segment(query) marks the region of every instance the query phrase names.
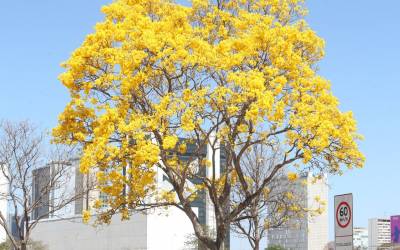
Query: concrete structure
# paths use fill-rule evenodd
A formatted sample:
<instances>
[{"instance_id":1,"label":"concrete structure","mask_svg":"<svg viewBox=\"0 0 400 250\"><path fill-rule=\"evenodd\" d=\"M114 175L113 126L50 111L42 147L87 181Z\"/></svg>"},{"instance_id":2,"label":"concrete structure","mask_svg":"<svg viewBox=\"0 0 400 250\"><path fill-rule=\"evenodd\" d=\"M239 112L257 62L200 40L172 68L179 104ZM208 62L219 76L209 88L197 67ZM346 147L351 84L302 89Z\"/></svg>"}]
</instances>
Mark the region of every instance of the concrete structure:
<instances>
[{"instance_id":1,"label":"concrete structure","mask_svg":"<svg viewBox=\"0 0 400 250\"><path fill-rule=\"evenodd\" d=\"M160 250L158 249L173 250L184 249L186 241L193 232L191 223L181 211L177 209L171 209L167 211L163 210L154 211L149 214L134 214L129 221L121 221L118 215L113 217L110 225L95 227L83 224L80 216L66 219L47 219L42 221L33 232L32 237L35 241L40 242L47 247L48 250L91 250Z\"/></svg>"},{"instance_id":2,"label":"concrete structure","mask_svg":"<svg viewBox=\"0 0 400 250\"><path fill-rule=\"evenodd\" d=\"M358 227L354 227L353 232L353 243L354 249L359 250L368 250L368 229L366 228Z\"/></svg>"},{"instance_id":3,"label":"concrete structure","mask_svg":"<svg viewBox=\"0 0 400 250\"><path fill-rule=\"evenodd\" d=\"M144 249L151 250L176 250L185 249L185 242L193 238L194 233L191 222L183 212L176 208L152 210L146 213L134 214L130 220L121 222L118 216L113 217L110 225L98 228L82 224L81 213L90 206L94 200L103 196L97 191L93 191L85 196L73 202L64 209L52 214L46 219L39 223L32 234L32 239L45 245L52 250L140 250ZM206 193L202 193L193 203L193 211L198 215L200 222L213 231L213 225L215 225L214 210L210 199ZM85 185L90 177L82 175L78 169L78 162L76 160L69 171L70 179L66 186L71 191L78 190ZM196 153L196 157L193 158L196 148L188 144L186 153L179 156L183 161L198 157L202 159L211 157L211 150L208 146ZM157 188L163 190L168 190L172 188L167 176L157 168L156 178ZM216 154L217 164L217 174L222 171L225 163L225 157L224 150L218 150ZM193 167L197 169L199 175L207 176L211 174L207 168L198 167L199 158L193 162ZM58 197L56 192L51 192L49 202ZM229 234L224 246L229 250ZM189 185L195 185L199 180L193 179Z\"/></svg>"},{"instance_id":4,"label":"concrete structure","mask_svg":"<svg viewBox=\"0 0 400 250\"><path fill-rule=\"evenodd\" d=\"M270 229L267 234L268 242L268 246L278 245L283 247L288 250L311 250L324 249L328 244L328 213L327 206L323 213L319 216L313 217L309 214L303 218L292 218L286 224L279 228ZM310 209L316 209L317 203L315 199L317 197L322 200L327 201L328 199L328 195L327 176L313 183L313 178L310 173L301 177L293 188L294 190L288 190L303 198L304 196L302 207ZM284 180L281 186L286 186Z\"/></svg>"},{"instance_id":5,"label":"concrete structure","mask_svg":"<svg viewBox=\"0 0 400 250\"><path fill-rule=\"evenodd\" d=\"M368 234L369 250L376 250L381 246L385 244L390 244L391 242L391 238L390 221L389 219L381 218L371 218L370 220L369 218L368 230Z\"/></svg>"}]
</instances>

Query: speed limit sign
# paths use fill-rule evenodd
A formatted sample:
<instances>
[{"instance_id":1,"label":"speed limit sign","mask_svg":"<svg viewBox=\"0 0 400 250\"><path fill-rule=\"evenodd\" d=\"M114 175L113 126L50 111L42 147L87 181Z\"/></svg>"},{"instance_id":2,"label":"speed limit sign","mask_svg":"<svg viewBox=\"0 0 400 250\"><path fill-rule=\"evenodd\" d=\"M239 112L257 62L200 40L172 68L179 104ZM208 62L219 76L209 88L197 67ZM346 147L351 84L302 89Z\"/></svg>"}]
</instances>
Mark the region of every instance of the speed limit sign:
<instances>
[{"instance_id":1,"label":"speed limit sign","mask_svg":"<svg viewBox=\"0 0 400 250\"><path fill-rule=\"evenodd\" d=\"M338 195L334 197L335 205L335 247L336 250L353 250L353 198L352 194L345 194L343 195Z\"/></svg>"},{"instance_id":2,"label":"speed limit sign","mask_svg":"<svg viewBox=\"0 0 400 250\"><path fill-rule=\"evenodd\" d=\"M350 215L352 214L350 205L347 202L343 201L337 207L336 214L336 218L338 225L342 228L346 228L349 224L351 220L352 216Z\"/></svg>"}]
</instances>

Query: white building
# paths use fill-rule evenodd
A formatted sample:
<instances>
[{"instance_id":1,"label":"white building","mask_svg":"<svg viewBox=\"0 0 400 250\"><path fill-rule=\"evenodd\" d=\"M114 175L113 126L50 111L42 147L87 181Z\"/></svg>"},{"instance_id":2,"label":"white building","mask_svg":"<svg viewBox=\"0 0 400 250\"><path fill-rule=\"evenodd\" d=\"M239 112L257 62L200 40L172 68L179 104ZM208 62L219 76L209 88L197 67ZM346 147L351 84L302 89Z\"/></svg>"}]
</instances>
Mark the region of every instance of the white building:
<instances>
[{"instance_id":1,"label":"white building","mask_svg":"<svg viewBox=\"0 0 400 250\"><path fill-rule=\"evenodd\" d=\"M139 250L146 249L150 250L163 249L169 250L182 249L187 238L194 233L190 222L183 213L183 212L177 209L166 209L153 210L146 214L142 213L134 214L129 221L122 221L118 215L114 216L109 225L95 227L90 224L94 224L95 216L88 225L82 223L81 212L89 207L93 201L99 197L99 191L92 191L87 195L75 200L62 209L50 214L46 218L41 220L33 231L31 237L35 242L39 242L45 246L48 250L78 250L82 249L105 250ZM88 177L80 173L78 167L78 162L74 160L74 164L64 173L63 187L56 190L52 190L48 195L35 195L36 190L40 190L40 183L35 183L39 188L33 188L33 199L36 196L54 203L60 195L66 196L69 190L71 194L87 183ZM33 211L32 216L33 219L49 212L49 208L44 205ZM45 176L51 176L45 173L52 171L52 167L47 166L41 169ZM164 184L161 180L160 185ZM194 209L196 213L199 211Z\"/></svg>"},{"instance_id":2,"label":"white building","mask_svg":"<svg viewBox=\"0 0 400 250\"><path fill-rule=\"evenodd\" d=\"M368 234L369 250L377 250L378 248L384 244L391 243L391 236L390 221L389 219L377 218L370 218L369 221L368 230Z\"/></svg>"},{"instance_id":3,"label":"white building","mask_svg":"<svg viewBox=\"0 0 400 250\"><path fill-rule=\"evenodd\" d=\"M190 249L185 244L193 239L194 232L192 224L186 215L180 210L176 208L152 210L145 213L136 213L127 221L121 221L119 216L114 216L108 226L95 227L83 224L81 216L82 211L88 208L94 200L101 196L100 192L93 191L86 196L73 202L64 209L52 214L46 219L40 222L33 231L32 236L32 240L40 242L51 250L115 250L170 250L193 249L193 244ZM213 215L213 208L207 195L203 194L200 199L193 201L193 211L198 215L200 223L204 224L208 228L212 228L215 223L215 219ZM68 190L76 190L87 182L88 178L80 173L78 169L78 161L75 165L71 166L70 173L71 178L65 188ZM157 171L156 182L159 189L171 189L171 185L162 171ZM218 150L217 153L217 171L219 172L225 160L225 155ZM206 147L203 151L201 157L210 157L210 148ZM191 147L188 145L188 152L181 157L190 159ZM52 200L57 197L57 192L51 192L49 199ZM229 234L225 245L229 250ZM203 175L209 175L208 171L204 171ZM199 168L202 172L205 168Z\"/></svg>"},{"instance_id":4,"label":"white building","mask_svg":"<svg viewBox=\"0 0 400 250\"><path fill-rule=\"evenodd\" d=\"M322 214L318 216L312 216L309 214L303 218L295 218L291 219L283 226L279 228L270 229L267 234L268 242L268 246L278 245L288 250L315 250L324 249L328 244L328 216L327 205ZM328 194L327 177L322 178L314 183L314 178L309 174L300 178L295 186L293 192L304 197L304 208L315 209L318 205L315 199L317 196L319 200L328 201Z\"/></svg>"},{"instance_id":5,"label":"white building","mask_svg":"<svg viewBox=\"0 0 400 250\"><path fill-rule=\"evenodd\" d=\"M368 250L368 229L366 228L358 227L354 227L353 232L353 243L354 249L359 250Z\"/></svg>"}]
</instances>

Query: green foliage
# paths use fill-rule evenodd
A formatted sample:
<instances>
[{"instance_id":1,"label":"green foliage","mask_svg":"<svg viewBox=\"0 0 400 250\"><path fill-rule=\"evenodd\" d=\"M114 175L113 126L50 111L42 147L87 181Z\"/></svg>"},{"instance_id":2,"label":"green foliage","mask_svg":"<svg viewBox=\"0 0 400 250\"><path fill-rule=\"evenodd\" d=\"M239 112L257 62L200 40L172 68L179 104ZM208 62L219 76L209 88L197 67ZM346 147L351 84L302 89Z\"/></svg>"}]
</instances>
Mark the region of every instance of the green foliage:
<instances>
[{"instance_id":1,"label":"green foliage","mask_svg":"<svg viewBox=\"0 0 400 250\"><path fill-rule=\"evenodd\" d=\"M46 247L43 243L35 241L31 241L28 245L28 249L33 250L48 250L47 245ZM10 240L7 239L5 242L0 243L0 250L10 250L14 249Z\"/></svg>"},{"instance_id":2,"label":"green foliage","mask_svg":"<svg viewBox=\"0 0 400 250\"><path fill-rule=\"evenodd\" d=\"M6 241L1 243L0 246L0 250L10 250L11 248L11 244L8 240Z\"/></svg>"},{"instance_id":3,"label":"green foliage","mask_svg":"<svg viewBox=\"0 0 400 250\"><path fill-rule=\"evenodd\" d=\"M39 241L33 241L29 244L29 248L27 249L38 250L48 250L48 247L41 242Z\"/></svg>"},{"instance_id":4,"label":"green foliage","mask_svg":"<svg viewBox=\"0 0 400 250\"><path fill-rule=\"evenodd\" d=\"M278 245L274 245L273 246L269 246L269 247L265 249L267 250L284 250L286 249Z\"/></svg>"}]
</instances>

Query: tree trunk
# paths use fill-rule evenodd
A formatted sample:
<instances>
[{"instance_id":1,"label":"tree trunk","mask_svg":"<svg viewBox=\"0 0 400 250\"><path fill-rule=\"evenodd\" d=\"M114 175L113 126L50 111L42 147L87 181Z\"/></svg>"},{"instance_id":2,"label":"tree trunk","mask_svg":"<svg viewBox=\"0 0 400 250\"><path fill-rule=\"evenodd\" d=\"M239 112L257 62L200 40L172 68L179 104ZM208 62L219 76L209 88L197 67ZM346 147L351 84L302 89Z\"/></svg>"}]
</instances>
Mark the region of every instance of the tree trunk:
<instances>
[{"instance_id":1,"label":"tree trunk","mask_svg":"<svg viewBox=\"0 0 400 250\"><path fill-rule=\"evenodd\" d=\"M259 250L260 248L260 244L259 240L255 240L254 243L254 250Z\"/></svg>"},{"instance_id":2,"label":"tree trunk","mask_svg":"<svg viewBox=\"0 0 400 250\"><path fill-rule=\"evenodd\" d=\"M253 215L255 215L254 220L255 235L254 244L254 250L259 250L260 246L260 240L259 223L259 215L258 215L256 210L255 212L254 210Z\"/></svg>"},{"instance_id":3,"label":"tree trunk","mask_svg":"<svg viewBox=\"0 0 400 250\"><path fill-rule=\"evenodd\" d=\"M20 248L20 250L27 250L27 246L25 242L22 242Z\"/></svg>"},{"instance_id":4,"label":"tree trunk","mask_svg":"<svg viewBox=\"0 0 400 250\"><path fill-rule=\"evenodd\" d=\"M216 250L225 250L225 244L226 234L225 230L220 230L225 233L217 233L217 237L215 247L216 245Z\"/></svg>"}]
</instances>

